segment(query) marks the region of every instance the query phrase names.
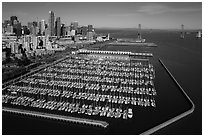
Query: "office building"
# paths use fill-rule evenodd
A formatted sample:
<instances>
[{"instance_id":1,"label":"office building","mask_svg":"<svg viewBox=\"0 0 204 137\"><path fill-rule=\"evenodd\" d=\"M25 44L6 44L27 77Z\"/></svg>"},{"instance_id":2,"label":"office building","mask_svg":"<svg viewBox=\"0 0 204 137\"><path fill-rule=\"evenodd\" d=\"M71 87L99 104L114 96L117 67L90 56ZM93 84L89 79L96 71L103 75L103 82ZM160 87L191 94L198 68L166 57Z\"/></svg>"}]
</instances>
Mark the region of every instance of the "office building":
<instances>
[{"instance_id":1,"label":"office building","mask_svg":"<svg viewBox=\"0 0 204 137\"><path fill-rule=\"evenodd\" d=\"M56 36L59 37L60 37L61 33L61 22L60 17L57 17L56 20Z\"/></svg>"},{"instance_id":2,"label":"office building","mask_svg":"<svg viewBox=\"0 0 204 137\"><path fill-rule=\"evenodd\" d=\"M82 32L82 36L86 36L87 35L88 27L86 26L82 26L81 28Z\"/></svg>"},{"instance_id":3,"label":"office building","mask_svg":"<svg viewBox=\"0 0 204 137\"><path fill-rule=\"evenodd\" d=\"M71 36L75 36L76 34L76 30L71 30L70 34Z\"/></svg>"},{"instance_id":4,"label":"office building","mask_svg":"<svg viewBox=\"0 0 204 137\"><path fill-rule=\"evenodd\" d=\"M5 33L13 33L13 26L12 26L9 24L8 24L5 29Z\"/></svg>"},{"instance_id":5,"label":"office building","mask_svg":"<svg viewBox=\"0 0 204 137\"><path fill-rule=\"evenodd\" d=\"M55 34L54 21L54 12L53 11L49 11L49 15L48 24L48 35L50 36L54 36Z\"/></svg>"},{"instance_id":6,"label":"office building","mask_svg":"<svg viewBox=\"0 0 204 137\"><path fill-rule=\"evenodd\" d=\"M22 35L29 35L30 34L29 30L27 26L22 26Z\"/></svg>"},{"instance_id":7,"label":"office building","mask_svg":"<svg viewBox=\"0 0 204 137\"><path fill-rule=\"evenodd\" d=\"M18 37L22 35L22 28L21 30L22 26L21 28L21 23L17 22L18 23L14 23L13 27L13 31L16 35Z\"/></svg>"},{"instance_id":8,"label":"office building","mask_svg":"<svg viewBox=\"0 0 204 137\"><path fill-rule=\"evenodd\" d=\"M38 30L38 35L43 35L41 34L41 30L42 22L40 20L38 23L38 28L39 32Z\"/></svg>"},{"instance_id":9,"label":"office building","mask_svg":"<svg viewBox=\"0 0 204 137\"><path fill-rule=\"evenodd\" d=\"M87 40L89 40L89 41L93 40L93 32L87 32Z\"/></svg>"},{"instance_id":10,"label":"office building","mask_svg":"<svg viewBox=\"0 0 204 137\"><path fill-rule=\"evenodd\" d=\"M70 34L71 27L70 26L66 26L65 29L65 36L71 35Z\"/></svg>"},{"instance_id":11,"label":"office building","mask_svg":"<svg viewBox=\"0 0 204 137\"><path fill-rule=\"evenodd\" d=\"M45 31L46 25L45 20L42 20L41 23L41 28L40 29L42 37L43 36L45 36Z\"/></svg>"},{"instance_id":12,"label":"office building","mask_svg":"<svg viewBox=\"0 0 204 137\"><path fill-rule=\"evenodd\" d=\"M27 24L28 29L32 35L32 29L33 23L32 22L28 22L28 26Z\"/></svg>"},{"instance_id":13,"label":"office building","mask_svg":"<svg viewBox=\"0 0 204 137\"><path fill-rule=\"evenodd\" d=\"M93 32L93 25L88 25L88 32Z\"/></svg>"},{"instance_id":14,"label":"office building","mask_svg":"<svg viewBox=\"0 0 204 137\"><path fill-rule=\"evenodd\" d=\"M14 25L14 21L17 21L17 17L16 16L12 16L10 17L11 25Z\"/></svg>"},{"instance_id":15,"label":"office building","mask_svg":"<svg viewBox=\"0 0 204 137\"><path fill-rule=\"evenodd\" d=\"M4 27L8 26L6 25L11 25L11 21L9 20L4 20Z\"/></svg>"},{"instance_id":16,"label":"office building","mask_svg":"<svg viewBox=\"0 0 204 137\"><path fill-rule=\"evenodd\" d=\"M82 27L78 27L77 29L77 33L76 31L77 35L80 35L78 34L82 35Z\"/></svg>"},{"instance_id":17,"label":"office building","mask_svg":"<svg viewBox=\"0 0 204 137\"><path fill-rule=\"evenodd\" d=\"M61 36L65 36L65 24L61 24Z\"/></svg>"},{"instance_id":18,"label":"office building","mask_svg":"<svg viewBox=\"0 0 204 137\"><path fill-rule=\"evenodd\" d=\"M76 21L72 22L71 23L71 30L77 30L78 26L78 22Z\"/></svg>"}]
</instances>

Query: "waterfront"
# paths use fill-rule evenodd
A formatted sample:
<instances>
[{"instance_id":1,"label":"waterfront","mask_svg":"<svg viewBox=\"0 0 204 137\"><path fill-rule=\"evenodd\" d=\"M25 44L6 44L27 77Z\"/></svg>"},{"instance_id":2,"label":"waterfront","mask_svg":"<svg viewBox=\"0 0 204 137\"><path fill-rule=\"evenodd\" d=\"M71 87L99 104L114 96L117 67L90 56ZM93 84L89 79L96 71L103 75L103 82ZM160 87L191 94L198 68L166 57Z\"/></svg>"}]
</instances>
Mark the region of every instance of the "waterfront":
<instances>
[{"instance_id":1,"label":"waterfront","mask_svg":"<svg viewBox=\"0 0 204 137\"><path fill-rule=\"evenodd\" d=\"M156 43L159 46L155 48L146 48L144 49L153 52L154 58L158 57L162 59L165 64L169 69L177 80L187 93L192 99L196 106L195 112L175 124L181 124L185 131L185 126L192 129L192 123L196 123L195 129L199 129L198 125L199 121L201 123L199 119L195 120L190 117L201 117L199 111L202 110L198 107L202 105L201 104L201 88L201 72L201 40L198 40L192 35L187 36L187 39L179 39L179 34L174 32L154 32L150 34L145 34L143 35L148 41ZM166 110L170 115L165 115L164 120L166 116L167 117L180 113L180 110L175 108L179 108L183 107L182 111L187 109L190 107L187 105L182 105L185 104L185 100L180 100L180 96L178 91L174 91L172 94L164 93L162 89L167 89L167 88L161 85L161 81L173 88L173 83L168 83L168 79L165 83L163 79L169 76L161 70L157 63L155 63L156 71L156 85L159 91L157 100L159 105L157 111L160 109ZM37 119L29 118L23 122L23 126L25 129L27 120L31 122L38 123L42 122L45 123L38 127L31 127L37 129L46 129L45 131L41 131L35 134L41 134L45 133L46 135L46 130L55 129L53 134L75 134L71 133L61 130L70 129L73 127L72 126L68 127L64 127L58 122L42 120L36 120L40 122L33 122ZM132 51L145 50L139 47L139 49L132 46L128 46L128 48L123 46L116 47L109 46L106 50L121 50ZM138 107L138 112L137 114L139 118L142 114L147 114L147 119L152 117L149 117L151 112L156 115L153 118L158 119L161 115L158 113L153 112L153 110L144 110ZM104 132L100 129L96 129L91 133L85 130L81 134L85 133L86 134L105 134L108 132ZM21 133L22 127L16 127L15 124L9 128L13 129L12 130L16 129L16 131ZM175 122L172 125L166 128L176 128L177 133L171 132L173 134L178 134L178 126L174 127ZM187 124L183 126L182 122L188 122L184 120L189 119L193 121L191 124ZM164 102L167 98L169 103L167 107L158 102ZM10 119L16 124L20 122L21 118L20 117L17 119ZM46 125L50 125L50 123L59 125L60 128L56 128L56 126L47 127ZM172 98L177 102L181 102L181 105L173 105ZM144 123L146 122L136 119L135 123ZM167 132L165 127L165 132L161 134L168 134L169 130ZM111 128L112 131L116 131L118 128ZM175 110L179 110L171 113L170 109L171 110ZM9 120L4 118L2 122ZM130 35L129 38L134 37L134 35ZM196 130L190 130L192 134L194 133L192 132ZM66 126L71 125L69 124L65 124ZM152 122L153 125L157 123ZM29 127L27 127L28 131L29 133ZM125 37L122 34L121 37ZM197 44L197 47L193 46ZM197 82L191 82L195 80ZM168 91L171 89L168 87ZM82 127L78 126L78 127L79 129ZM141 124L138 126L142 127ZM120 129L122 127L118 126ZM9 116L5 116L9 118ZM199 79L200 74L200 81Z\"/></svg>"}]
</instances>

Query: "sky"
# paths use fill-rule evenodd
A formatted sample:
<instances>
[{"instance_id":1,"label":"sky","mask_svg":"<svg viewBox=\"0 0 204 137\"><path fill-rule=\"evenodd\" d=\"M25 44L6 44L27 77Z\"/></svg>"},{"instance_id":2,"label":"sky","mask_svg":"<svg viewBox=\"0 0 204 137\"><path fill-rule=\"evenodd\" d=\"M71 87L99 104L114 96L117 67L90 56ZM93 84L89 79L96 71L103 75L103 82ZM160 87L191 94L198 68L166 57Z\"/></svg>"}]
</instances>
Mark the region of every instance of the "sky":
<instances>
[{"instance_id":1,"label":"sky","mask_svg":"<svg viewBox=\"0 0 204 137\"><path fill-rule=\"evenodd\" d=\"M111 2L100 3L98 2L94 3L88 2L84 3L80 2L73 3L69 2L35 2L2 2L2 17L3 21L10 18L10 16L17 16L19 20L23 25L27 25L27 22L32 21L39 21L43 19L48 22L49 11L51 10L55 13L55 17L61 17L61 22L69 25L73 21L78 21L80 25L85 25L92 24L96 28L106 27L111 28L134 28L138 27L138 23L142 25L142 28L151 29L180 29L182 23L186 29L202 29L202 2L196 2L192 3L183 2L177 3L179 2L159 2L126 2Z\"/></svg>"}]
</instances>

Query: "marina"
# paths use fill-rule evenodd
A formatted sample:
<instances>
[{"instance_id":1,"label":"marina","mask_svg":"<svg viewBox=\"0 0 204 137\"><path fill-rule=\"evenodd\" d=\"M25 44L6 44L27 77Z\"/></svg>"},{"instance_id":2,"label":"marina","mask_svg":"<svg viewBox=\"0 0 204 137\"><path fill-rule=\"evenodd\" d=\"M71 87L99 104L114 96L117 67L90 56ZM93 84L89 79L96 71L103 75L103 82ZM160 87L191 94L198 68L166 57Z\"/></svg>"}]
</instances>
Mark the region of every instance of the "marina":
<instances>
[{"instance_id":1,"label":"marina","mask_svg":"<svg viewBox=\"0 0 204 137\"><path fill-rule=\"evenodd\" d=\"M2 135L150 135L192 135L202 134L202 34L202 2L196 2L112 2L36 2L2 2L2 9L2 114Z\"/></svg>"},{"instance_id":2,"label":"marina","mask_svg":"<svg viewBox=\"0 0 204 137\"><path fill-rule=\"evenodd\" d=\"M60 111L64 115L71 113L75 113L89 115L89 116L94 115L111 118L131 119L134 115L132 109L137 106L144 107L156 107L155 98L156 94L156 90L154 87L154 83L155 71L148 59L144 60L131 60L130 56L136 56L138 53L105 51L100 51L79 50L78 52L66 59L44 69L37 73L33 74L26 78L19 81L14 84L9 86L3 90L3 104L11 107L24 109L39 108L36 110L42 110L46 112L53 111L53 113ZM106 59L101 53L114 54ZM149 56L149 54L141 54L141 56ZM115 54L125 54L119 57ZM93 53L98 53L98 55L92 54Z\"/></svg>"},{"instance_id":3,"label":"marina","mask_svg":"<svg viewBox=\"0 0 204 137\"><path fill-rule=\"evenodd\" d=\"M174 115L190 109L186 99L181 99L182 95L180 89L174 86L174 83L165 71L161 64L152 56L147 56L145 54L141 56L137 56L138 53L118 51L109 51L83 50L85 49L74 52L69 56L28 75L27 76L4 88L2 97L3 107L3 111L6 112L20 114L16 111L22 110L21 114L31 115L31 111L36 117L42 117L66 121L69 123L82 124L83 126L90 125L93 127L104 127L100 130L101 133L114 134L123 134L128 132L117 132L125 125L129 125L132 123L140 123L141 128L130 127L128 130L129 133L133 134L147 134L152 133L161 128L162 126L157 127L156 124L163 125L163 120L168 120L177 115ZM164 91L167 85L172 94L164 93L170 97L166 98L166 102L170 102L174 104L172 101L172 95L176 95L180 98L174 98L175 104L177 101L182 102L183 108L181 109L177 104L178 111L170 115L170 111L175 108L171 107L167 108L162 108L161 101L162 92L156 93L159 91ZM142 126L141 124L145 121L155 121L149 117L145 117L142 115L151 115L155 117L156 122L148 122L149 124ZM158 81L162 82L163 77L168 78L165 85L159 86ZM157 113L169 113L168 115L162 118L158 117ZM161 75L156 75L156 70ZM168 122L167 125L173 122Z\"/></svg>"}]
</instances>

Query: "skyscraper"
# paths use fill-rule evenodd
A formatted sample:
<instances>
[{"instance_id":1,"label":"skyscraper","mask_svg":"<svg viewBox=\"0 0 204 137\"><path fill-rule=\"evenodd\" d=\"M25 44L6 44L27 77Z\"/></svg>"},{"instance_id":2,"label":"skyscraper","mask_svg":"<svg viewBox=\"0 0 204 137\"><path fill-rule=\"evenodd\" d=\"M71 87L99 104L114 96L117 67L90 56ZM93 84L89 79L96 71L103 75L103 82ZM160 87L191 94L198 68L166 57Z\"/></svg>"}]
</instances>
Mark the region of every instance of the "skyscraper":
<instances>
[{"instance_id":1,"label":"skyscraper","mask_svg":"<svg viewBox=\"0 0 204 137\"><path fill-rule=\"evenodd\" d=\"M61 22L60 17L57 17L56 20L56 36L59 37L60 37L61 31Z\"/></svg>"},{"instance_id":2,"label":"skyscraper","mask_svg":"<svg viewBox=\"0 0 204 137\"><path fill-rule=\"evenodd\" d=\"M45 20L42 20L41 22L41 26L40 31L41 29L41 35L43 35L44 37L45 33Z\"/></svg>"},{"instance_id":3,"label":"skyscraper","mask_svg":"<svg viewBox=\"0 0 204 137\"><path fill-rule=\"evenodd\" d=\"M61 36L65 36L65 24L61 24Z\"/></svg>"},{"instance_id":4,"label":"skyscraper","mask_svg":"<svg viewBox=\"0 0 204 137\"><path fill-rule=\"evenodd\" d=\"M41 35L42 35L41 30L42 22L40 20L38 23L38 30L39 30L38 34Z\"/></svg>"},{"instance_id":5,"label":"skyscraper","mask_svg":"<svg viewBox=\"0 0 204 137\"><path fill-rule=\"evenodd\" d=\"M49 11L49 15L48 24L48 35L50 36L54 36L55 34L54 29L55 31L54 24L54 12L53 11Z\"/></svg>"},{"instance_id":6,"label":"skyscraper","mask_svg":"<svg viewBox=\"0 0 204 137\"><path fill-rule=\"evenodd\" d=\"M33 21L32 30L32 34L36 36L38 33L38 28L37 27L38 23L35 21Z\"/></svg>"},{"instance_id":7,"label":"skyscraper","mask_svg":"<svg viewBox=\"0 0 204 137\"><path fill-rule=\"evenodd\" d=\"M30 32L32 35L32 29L33 23L32 22L28 22L28 25L27 25Z\"/></svg>"}]
</instances>

